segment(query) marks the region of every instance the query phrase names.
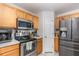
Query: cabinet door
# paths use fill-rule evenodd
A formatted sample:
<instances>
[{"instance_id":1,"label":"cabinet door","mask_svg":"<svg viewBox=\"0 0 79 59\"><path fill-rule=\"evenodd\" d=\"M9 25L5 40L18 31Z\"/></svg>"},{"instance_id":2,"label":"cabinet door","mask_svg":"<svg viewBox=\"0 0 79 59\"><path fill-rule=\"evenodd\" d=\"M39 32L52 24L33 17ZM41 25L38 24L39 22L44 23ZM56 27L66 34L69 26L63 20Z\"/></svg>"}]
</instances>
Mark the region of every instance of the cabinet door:
<instances>
[{"instance_id":1,"label":"cabinet door","mask_svg":"<svg viewBox=\"0 0 79 59\"><path fill-rule=\"evenodd\" d=\"M6 52L14 50L18 48L19 48L19 44L15 44L17 45L13 45L0 48L0 54L6 53Z\"/></svg>"},{"instance_id":2,"label":"cabinet door","mask_svg":"<svg viewBox=\"0 0 79 59\"><path fill-rule=\"evenodd\" d=\"M11 51L9 51L0 55L1 56L19 56L19 48L15 49Z\"/></svg>"},{"instance_id":3,"label":"cabinet door","mask_svg":"<svg viewBox=\"0 0 79 59\"><path fill-rule=\"evenodd\" d=\"M15 45L8 46L0 48L0 56L19 56L19 44L15 44Z\"/></svg>"},{"instance_id":4,"label":"cabinet door","mask_svg":"<svg viewBox=\"0 0 79 59\"><path fill-rule=\"evenodd\" d=\"M41 53L42 51L42 39L38 39L37 42L37 46L36 51L37 55Z\"/></svg>"},{"instance_id":5,"label":"cabinet door","mask_svg":"<svg viewBox=\"0 0 79 59\"><path fill-rule=\"evenodd\" d=\"M24 15L23 17L26 21L27 13L24 12Z\"/></svg>"},{"instance_id":6,"label":"cabinet door","mask_svg":"<svg viewBox=\"0 0 79 59\"><path fill-rule=\"evenodd\" d=\"M19 10L16 11L17 18L25 18L25 13L23 11Z\"/></svg>"},{"instance_id":7,"label":"cabinet door","mask_svg":"<svg viewBox=\"0 0 79 59\"><path fill-rule=\"evenodd\" d=\"M55 37L54 40L54 51L57 52L59 51L59 41L58 37Z\"/></svg>"},{"instance_id":8,"label":"cabinet door","mask_svg":"<svg viewBox=\"0 0 79 59\"><path fill-rule=\"evenodd\" d=\"M16 10L5 5L1 4L0 5L0 27L3 28L16 28Z\"/></svg>"},{"instance_id":9,"label":"cabinet door","mask_svg":"<svg viewBox=\"0 0 79 59\"><path fill-rule=\"evenodd\" d=\"M33 17L32 15L27 13L26 18L26 20L32 21Z\"/></svg>"},{"instance_id":10,"label":"cabinet door","mask_svg":"<svg viewBox=\"0 0 79 59\"><path fill-rule=\"evenodd\" d=\"M55 29L59 29L59 18L56 18L55 21Z\"/></svg>"},{"instance_id":11,"label":"cabinet door","mask_svg":"<svg viewBox=\"0 0 79 59\"><path fill-rule=\"evenodd\" d=\"M38 29L39 24L39 20L38 17L34 16L33 19L34 28L37 29Z\"/></svg>"}]
</instances>

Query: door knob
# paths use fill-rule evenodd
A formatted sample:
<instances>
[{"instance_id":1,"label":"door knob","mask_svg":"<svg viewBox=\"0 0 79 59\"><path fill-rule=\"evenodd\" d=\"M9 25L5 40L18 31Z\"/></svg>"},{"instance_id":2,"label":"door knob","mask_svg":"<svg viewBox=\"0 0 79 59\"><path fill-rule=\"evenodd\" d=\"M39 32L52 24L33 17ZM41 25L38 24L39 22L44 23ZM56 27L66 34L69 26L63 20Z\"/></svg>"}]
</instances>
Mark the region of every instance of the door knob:
<instances>
[{"instance_id":1,"label":"door knob","mask_svg":"<svg viewBox=\"0 0 79 59\"><path fill-rule=\"evenodd\" d=\"M43 36L46 38L47 38L47 36Z\"/></svg>"}]
</instances>

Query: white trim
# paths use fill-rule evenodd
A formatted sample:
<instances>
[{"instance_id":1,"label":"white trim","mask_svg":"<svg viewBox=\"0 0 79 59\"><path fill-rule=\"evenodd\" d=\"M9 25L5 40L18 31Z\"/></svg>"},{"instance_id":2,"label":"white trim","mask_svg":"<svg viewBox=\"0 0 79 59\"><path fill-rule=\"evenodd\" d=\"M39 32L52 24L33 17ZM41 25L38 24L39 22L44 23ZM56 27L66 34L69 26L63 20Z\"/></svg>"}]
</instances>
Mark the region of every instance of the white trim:
<instances>
[{"instance_id":1,"label":"white trim","mask_svg":"<svg viewBox=\"0 0 79 59\"><path fill-rule=\"evenodd\" d=\"M36 14L24 9L16 5L9 3L7 3L5 4L15 8L19 9L27 13L29 13L35 16L38 16Z\"/></svg>"},{"instance_id":2,"label":"white trim","mask_svg":"<svg viewBox=\"0 0 79 59\"><path fill-rule=\"evenodd\" d=\"M76 13L78 12L79 14L79 9L74 10L70 11L57 15L57 17L66 15Z\"/></svg>"}]
</instances>

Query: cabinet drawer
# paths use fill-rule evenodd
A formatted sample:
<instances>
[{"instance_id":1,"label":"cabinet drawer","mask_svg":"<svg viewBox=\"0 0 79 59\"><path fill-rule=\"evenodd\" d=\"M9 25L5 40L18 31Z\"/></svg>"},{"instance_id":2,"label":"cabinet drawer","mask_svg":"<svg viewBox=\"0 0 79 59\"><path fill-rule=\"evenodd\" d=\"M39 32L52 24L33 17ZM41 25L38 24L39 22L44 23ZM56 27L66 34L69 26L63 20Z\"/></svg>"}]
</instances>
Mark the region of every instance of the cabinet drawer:
<instances>
[{"instance_id":1,"label":"cabinet drawer","mask_svg":"<svg viewBox=\"0 0 79 59\"><path fill-rule=\"evenodd\" d=\"M15 49L19 48L19 44L14 45L9 46L1 48L0 49L0 54L10 51L11 51Z\"/></svg>"},{"instance_id":2,"label":"cabinet drawer","mask_svg":"<svg viewBox=\"0 0 79 59\"><path fill-rule=\"evenodd\" d=\"M11 51L10 51L6 53L0 55L1 56L19 56L19 48L16 49Z\"/></svg>"}]
</instances>

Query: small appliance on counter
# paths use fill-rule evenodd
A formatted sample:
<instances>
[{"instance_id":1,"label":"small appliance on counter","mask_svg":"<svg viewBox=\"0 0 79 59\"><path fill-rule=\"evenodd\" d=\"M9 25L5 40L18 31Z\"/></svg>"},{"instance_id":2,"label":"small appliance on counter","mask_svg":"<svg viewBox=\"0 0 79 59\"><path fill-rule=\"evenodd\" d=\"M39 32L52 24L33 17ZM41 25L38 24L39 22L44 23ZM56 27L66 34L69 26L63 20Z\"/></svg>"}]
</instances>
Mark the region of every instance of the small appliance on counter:
<instances>
[{"instance_id":1,"label":"small appliance on counter","mask_svg":"<svg viewBox=\"0 0 79 59\"><path fill-rule=\"evenodd\" d=\"M33 35L35 36L39 36L37 34L37 30L34 30Z\"/></svg>"},{"instance_id":2,"label":"small appliance on counter","mask_svg":"<svg viewBox=\"0 0 79 59\"><path fill-rule=\"evenodd\" d=\"M37 36L37 32L34 28L33 30L31 30L30 29L29 34L32 39L34 36Z\"/></svg>"},{"instance_id":3,"label":"small appliance on counter","mask_svg":"<svg viewBox=\"0 0 79 59\"><path fill-rule=\"evenodd\" d=\"M12 39L12 30L10 29L0 29L0 43L10 42Z\"/></svg>"}]
</instances>

